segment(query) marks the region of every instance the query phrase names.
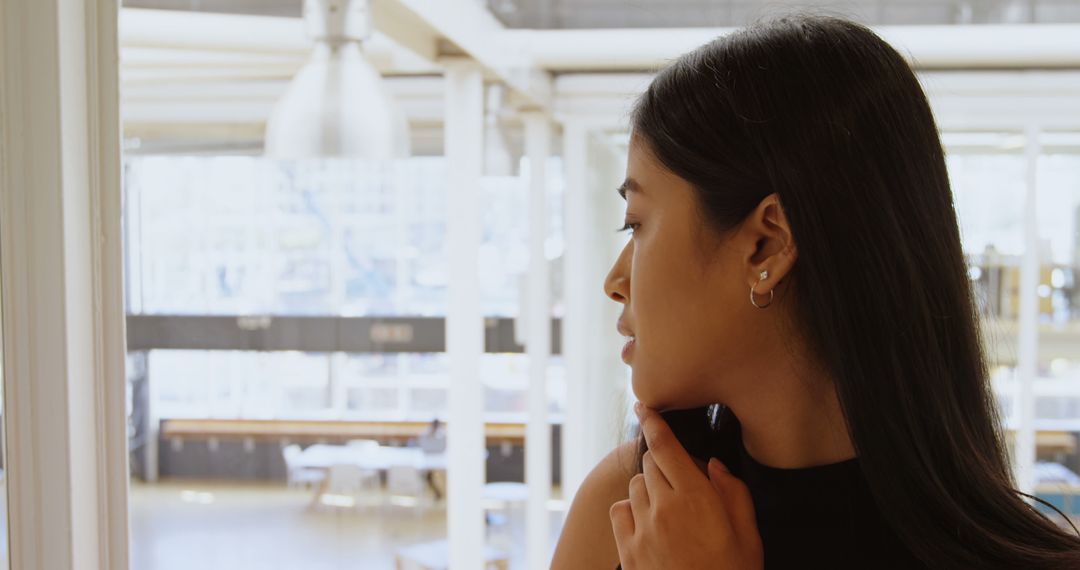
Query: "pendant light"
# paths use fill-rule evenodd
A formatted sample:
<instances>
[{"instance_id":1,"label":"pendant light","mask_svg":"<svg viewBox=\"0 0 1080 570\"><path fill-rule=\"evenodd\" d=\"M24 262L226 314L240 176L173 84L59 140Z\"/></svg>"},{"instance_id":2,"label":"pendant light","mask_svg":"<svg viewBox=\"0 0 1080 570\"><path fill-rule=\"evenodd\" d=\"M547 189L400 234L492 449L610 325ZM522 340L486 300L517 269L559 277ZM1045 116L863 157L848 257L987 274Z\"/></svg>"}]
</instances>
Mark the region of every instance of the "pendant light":
<instances>
[{"instance_id":1,"label":"pendant light","mask_svg":"<svg viewBox=\"0 0 1080 570\"><path fill-rule=\"evenodd\" d=\"M408 121L394 101L378 71L365 59L361 44L371 35L370 0L304 0L304 18L308 31L314 42L311 56L295 76L273 109L266 126L265 153L269 158L298 159L332 157L384 160L407 157L410 153Z\"/></svg>"}]
</instances>

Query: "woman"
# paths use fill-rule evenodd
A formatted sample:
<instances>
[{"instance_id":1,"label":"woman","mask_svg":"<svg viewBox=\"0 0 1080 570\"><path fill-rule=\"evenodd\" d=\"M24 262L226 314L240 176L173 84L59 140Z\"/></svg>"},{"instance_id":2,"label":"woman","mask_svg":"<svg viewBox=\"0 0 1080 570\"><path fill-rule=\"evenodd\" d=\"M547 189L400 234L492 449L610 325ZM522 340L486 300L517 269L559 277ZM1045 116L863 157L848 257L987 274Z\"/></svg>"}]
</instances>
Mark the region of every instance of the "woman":
<instances>
[{"instance_id":1,"label":"woman","mask_svg":"<svg viewBox=\"0 0 1080 570\"><path fill-rule=\"evenodd\" d=\"M604 282L607 295L625 306L617 329L631 338L623 352L642 411L644 441L623 444L593 469L574 498L554 558L553 568L762 568L1080 568L1080 538L1043 517L1014 490L982 347L940 140L928 102L913 72L899 54L864 26L831 17L788 17L742 30L687 53L658 74L633 108L626 183L622 184L630 239Z\"/></svg>"},{"instance_id":2,"label":"woman","mask_svg":"<svg viewBox=\"0 0 1080 570\"><path fill-rule=\"evenodd\" d=\"M433 454L444 453L446 448L446 437L445 430L439 418L434 418L429 425L428 430L417 438L417 443L424 453L429 453ZM435 470L428 470L425 475L425 479L434 496L437 502L443 498L443 492L439 484L436 484Z\"/></svg>"}]
</instances>

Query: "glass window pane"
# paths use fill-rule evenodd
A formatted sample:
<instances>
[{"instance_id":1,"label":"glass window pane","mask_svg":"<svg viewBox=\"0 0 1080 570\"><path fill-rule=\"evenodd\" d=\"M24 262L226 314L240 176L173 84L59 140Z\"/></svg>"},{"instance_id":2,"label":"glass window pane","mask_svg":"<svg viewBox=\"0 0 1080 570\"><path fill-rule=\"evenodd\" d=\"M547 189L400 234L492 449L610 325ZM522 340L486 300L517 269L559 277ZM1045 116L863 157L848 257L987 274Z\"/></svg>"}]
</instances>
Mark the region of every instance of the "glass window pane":
<instances>
[{"instance_id":1,"label":"glass window pane","mask_svg":"<svg viewBox=\"0 0 1080 570\"><path fill-rule=\"evenodd\" d=\"M135 234L128 244L133 314L208 314L351 315L442 314L445 296L443 165L441 158L415 158L393 165L341 160L276 162L253 157L181 157L146 156L127 158L126 192L129 200L129 224Z\"/></svg>"},{"instance_id":2,"label":"glass window pane","mask_svg":"<svg viewBox=\"0 0 1080 570\"><path fill-rule=\"evenodd\" d=\"M1005 255L1018 255L1023 253L1023 224L1025 173L1025 158L1020 154L982 154L950 153L947 157L947 164L961 231L961 238L965 252L972 254L981 254L991 249Z\"/></svg>"},{"instance_id":3,"label":"glass window pane","mask_svg":"<svg viewBox=\"0 0 1080 570\"><path fill-rule=\"evenodd\" d=\"M1063 500L1063 486L1080 484L1080 455L1077 448L1080 425L1080 347L1080 291L1076 285L1080 263L1080 155L1075 144L1077 133L1045 133L1043 137L1043 154L1039 156L1036 175L1038 196L1037 209L1039 245L1038 328L1038 367L1035 382L1034 420L1036 432L1036 493L1072 517L1080 512L1080 505L1072 500ZM1071 137L1072 149L1055 147L1054 141Z\"/></svg>"},{"instance_id":4,"label":"glass window pane","mask_svg":"<svg viewBox=\"0 0 1080 570\"><path fill-rule=\"evenodd\" d=\"M1035 164L1037 248L1025 248L1023 221L1029 162L1023 154L1024 138L1014 134L1008 149L979 153L957 153L948 158L971 276L983 318L994 388L1012 449L1018 424L1017 396L1020 382L1017 367L1019 339L1020 273L1025 254L1038 258L1036 372L1033 382L1036 462L1035 494L1061 508L1068 516L1078 514L1073 501L1063 501L1058 476L1063 473L1080 474L1080 455L1077 451L1077 434L1080 430L1080 357L1078 337L1076 270L1080 253L1077 247L1080 216L1080 154L1053 142L1064 137L1076 141L1076 134L1044 133L1039 137L1042 153ZM1057 519L1046 507L1039 508Z\"/></svg>"},{"instance_id":5,"label":"glass window pane","mask_svg":"<svg viewBox=\"0 0 1080 570\"><path fill-rule=\"evenodd\" d=\"M128 354L129 421L131 426L133 567L163 570L170 560L184 560L184 565L278 567L337 567L363 550L360 567L391 567L395 548L445 534L445 503L439 503L445 473L428 468L419 488L430 507L411 520L374 507L418 500L396 495L387 469L373 468L377 477L363 476L368 493L326 492L332 466L324 463L297 469L295 460L364 447L352 440L375 440L381 449L401 447L441 448L429 442L433 420L448 413L449 363L445 353L358 353L267 350L254 332L236 349L202 350L152 349ZM129 156L125 181L126 256L130 314L170 320L180 316L362 317L399 316L442 317L446 312L445 166L441 158L415 158L396 165L373 165L340 160L277 162L257 157ZM514 317L519 311L521 275L528 269L527 227L521 224L527 196L522 176L483 179L484 209L480 262L482 310L488 316ZM521 354L486 354L480 362L487 422L505 424L485 469L492 480L520 480L523 474L523 439L528 380L528 358ZM548 164L550 183L548 260L561 256L561 165L556 159ZM253 547L263 534L282 531L322 554L316 559L289 559L293 548ZM548 377L551 420L560 422L566 394L562 359L554 356ZM234 338L228 327L206 325L195 338ZM262 514L243 524L224 524L257 503ZM380 537L360 548L349 536ZM553 263L553 297L559 295L557 264ZM215 559L208 553L192 562L191 553L230 552ZM167 325L155 334L169 338Z\"/></svg>"},{"instance_id":6,"label":"glass window pane","mask_svg":"<svg viewBox=\"0 0 1080 570\"><path fill-rule=\"evenodd\" d=\"M975 148L948 148L947 163L968 269L976 304L980 314L992 384L1002 420L1009 430L1015 430L1016 353L1020 299L1020 266L1025 253L1024 232L1024 215L1027 163L1015 136L1002 133L996 136L983 133L968 137L963 133L943 134L943 140L963 142L967 139L1009 142L1008 148L997 148L986 143Z\"/></svg>"},{"instance_id":7,"label":"glass window pane","mask_svg":"<svg viewBox=\"0 0 1080 570\"><path fill-rule=\"evenodd\" d=\"M1080 228L1080 154L1069 154L1061 153L1044 155L1039 160L1037 175L1038 191L1038 230L1041 244L1040 257L1041 264L1039 293L1041 320L1059 323L1080 319L1077 303L1080 299L1080 290L1077 286L1077 268L1080 263Z\"/></svg>"}]
</instances>

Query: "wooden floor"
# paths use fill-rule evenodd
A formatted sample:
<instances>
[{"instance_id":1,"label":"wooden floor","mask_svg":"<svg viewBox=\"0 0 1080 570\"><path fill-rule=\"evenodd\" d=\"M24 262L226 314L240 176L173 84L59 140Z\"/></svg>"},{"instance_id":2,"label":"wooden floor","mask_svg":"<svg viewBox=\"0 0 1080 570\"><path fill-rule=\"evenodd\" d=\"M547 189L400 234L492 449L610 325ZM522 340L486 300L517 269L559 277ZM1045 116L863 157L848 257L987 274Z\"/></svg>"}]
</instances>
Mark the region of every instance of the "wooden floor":
<instances>
[{"instance_id":1,"label":"wooden floor","mask_svg":"<svg viewBox=\"0 0 1080 570\"><path fill-rule=\"evenodd\" d=\"M391 504L384 509L373 505L354 509L325 507L320 510L308 509L311 492L277 486L173 482L146 485L132 482L130 498L131 526L131 570L274 570L279 569L328 570L393 569L393 552L400 546L445 536L445 506L439 506L421 514L412 509ZM511 569L524 569L523 524L520 511L509 511L507 524L489 532L489 544L507 548L511 553ZM550 508L552 546L557 538L565 513L557 488ZM0 516L0 569L8 569L7 516ZM0 492L0 514L6 513L6 494ZM1072 520L1080 527L1080 516Z\"/></svg>"},{"instance_id":2,"label":"wooden floor","mask_svg":"<svg viewBox=\"0 0 1080 570\"><path fill-rule=\"evenodd\" d=\"M149 485L132 482L130 498L132 570L252 570L297 569L312 570L393 569L396 548L446 536L445 503L420 511L398 499L372 495L363 503L353 508L322 505L317 509L310 509L311 491L259 484L219 484L172 481ZM488 528L488 544L511 552L511 569L525 568L523 508L491 511L506 514L506 521ZM566 512L556 488L556 499L550 502L552 549Z\"/></svg>"}]
</instances>

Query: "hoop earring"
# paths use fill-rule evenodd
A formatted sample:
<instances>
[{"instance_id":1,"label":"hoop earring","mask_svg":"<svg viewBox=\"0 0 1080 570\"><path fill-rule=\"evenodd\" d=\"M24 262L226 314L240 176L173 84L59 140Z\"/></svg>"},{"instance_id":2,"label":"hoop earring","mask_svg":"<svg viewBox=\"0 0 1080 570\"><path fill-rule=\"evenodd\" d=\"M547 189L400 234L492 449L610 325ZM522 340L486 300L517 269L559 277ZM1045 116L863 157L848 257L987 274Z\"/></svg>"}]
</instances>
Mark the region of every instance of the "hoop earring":
<instances>
[{"instance_id":1,"label":"hoop earring","mask_svg":"<svg viewBox=\"0 0 1080 570\"><path fill-rule=\"evenodd\" d=\"M750 287L750 301L756 308L763 309L771 305L774 293L773 289L769 289L769 301L763 305L758 305L754 297L755 295L754 289L757 285ZM768 270L763 270L760 274L758 284L759 284L768 277Z\"/></svg>"}]
</instances>

